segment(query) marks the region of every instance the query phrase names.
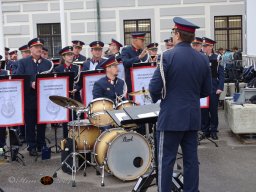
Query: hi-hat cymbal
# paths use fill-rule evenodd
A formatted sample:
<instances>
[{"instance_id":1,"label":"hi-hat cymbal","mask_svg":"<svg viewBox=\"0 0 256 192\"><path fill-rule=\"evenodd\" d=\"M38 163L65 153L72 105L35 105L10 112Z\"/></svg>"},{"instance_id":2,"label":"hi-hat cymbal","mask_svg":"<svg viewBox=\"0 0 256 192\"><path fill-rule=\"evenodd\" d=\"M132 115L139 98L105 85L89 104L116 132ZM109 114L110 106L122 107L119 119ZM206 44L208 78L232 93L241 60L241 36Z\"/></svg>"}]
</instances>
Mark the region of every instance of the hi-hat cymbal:
<instances>
[{"instance_id":1,"label":"hi-hat cymbal","mask_svg":"<svg viewBox=\"0 0 256 192\"><path fill-rule=\"evenodd\" d=\"M147 90L141 90L137 91L129 93L130 96L135 96L144 95L148 95L149 93L149 91Z\"/></svg>"},{"instance_id":2,"label":"hi-hat cymbal","mask_svg":"<svg viewBox=\"0 0 256 192\"><path fill-rule=\"evenodd\" d=\"M51 96L50 95L49 99L56 104L65 108L72 109L80 110L81 109L85 109L86 107L81 103L73 99L61 96L53 96L55 95Z\"/></svg>"}]
</instances>

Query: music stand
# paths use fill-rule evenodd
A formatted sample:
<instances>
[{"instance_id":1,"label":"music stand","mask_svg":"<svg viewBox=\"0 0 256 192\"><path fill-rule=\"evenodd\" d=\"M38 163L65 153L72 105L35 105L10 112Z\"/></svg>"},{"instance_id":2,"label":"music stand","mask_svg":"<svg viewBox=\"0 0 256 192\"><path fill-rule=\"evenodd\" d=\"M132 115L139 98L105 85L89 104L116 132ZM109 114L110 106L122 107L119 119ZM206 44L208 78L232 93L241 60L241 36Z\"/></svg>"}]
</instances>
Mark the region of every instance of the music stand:
<instances>
[{"instance_id":1,"label":"music stand","mask_svg":"<svg viewBox=\"0 0 256 192\"><path fill-rule=\"evenodd\" d=\"M36 79L41 78L58 77L68 77L69 79L69 90L73 90L74 77L74 73L72 72L71 72L55 73L57 72L53 73L45 74L38 74L36 77ZM49 148L51 149L55 147L55 151L53 151L51 150L52 153L59 153L61 149L61 148L58 144L57 132L57 128L59 128L59 126L53 126L54 130L54 138L55 142L54 145L50 146ZM46 139L49 143L50 145L50 141L47 137Z\"/></svg>"},{"instance_id":2,"label":"music stand","mask_svg":"<svg viewBox=\"0 0 256 192\"><path fill-rule=\"evenodd\" d=\"M19 151L19 146L21 146L22 145L17 135L15 131L15 130L9 128L11 127L6 127L6 129L8 133L7 143L8 150L4 152L4 156L6 157L10 157L11 162L12 161L16 161L20 163L24 166L25 166L24 157ZM26 103L26 97L28 93L29 89L30 80L30 76L28 75L9 75L5 76L0 76L0 80L9 79L18 79L16 80L23 79L24 101L22 101ZM24 106L24 111L26 108L26 104ZM7 155L7 153L10 153L10 155ZM14 148L12 147L15 146Z\"/></svg>"}]
</instances>

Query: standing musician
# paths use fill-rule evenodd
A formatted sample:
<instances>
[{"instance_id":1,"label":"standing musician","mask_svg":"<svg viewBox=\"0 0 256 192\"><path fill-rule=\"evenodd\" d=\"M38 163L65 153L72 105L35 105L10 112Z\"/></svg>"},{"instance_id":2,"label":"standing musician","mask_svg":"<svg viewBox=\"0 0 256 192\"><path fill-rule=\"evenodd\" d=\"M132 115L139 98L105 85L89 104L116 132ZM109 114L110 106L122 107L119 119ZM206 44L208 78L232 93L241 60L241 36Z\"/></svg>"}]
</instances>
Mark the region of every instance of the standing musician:
<instances>
[{"instance_id":1,"label":"standing musician","mask_svg":"<svg viewBox=\"0 0 256 192\"><path fill-rule=\"evenodd\" d=\"M79 53L82 51L83 44L84 45L86 44L82 41L76 40L74 40L72 41L73 45L73 49L74 55L73 60L76 61L85 61L86 59L87 58L83 55Z\"/></svg>"},{"instance_id":2,"label":"standing musician","mask_svg":"<svg viewBox=\"0 0 256 192\"><path fill-rule=\"evenodd\" d=\"M184 176L184 191L189 192L198 192L199 178L199 171L197 150L198 144L197 132L200 128L200 98L208 96L211 90L211 82L209 64L206 57L191 48L191 44L195 35L195 30L199 27L184 19L176 16L173 20L175 24L172 30L174 48L163 53L162 59L151 80L149 86L150 94L154 103L161 99L160 107L160 111L157 124L158 163L158 192L170 192L172 188L172 181L173 169L175 162L178 149L180 144L183 154Z\"/></svg>"},{"instance_id":3,"label":"standing musician","mask_svg":"<svg viewBox=\"0 0 256 192\"><path fill-rule=\"evenodd\" d=\"M100 41L92 41L89 46L91 47L91 49L92 59L87 59L83 64L82 71L92 70L101 69L101 64L107 59L102 58L103 51L102 50L104 46L104 43Z\"/></svg>"},{"instance_id":4,"label":"standing musician","mask_svg":"<svg viewBox=\"0 0 256 192\"><path fill-rule=\"evenodd\" d=\"M58 51L62 58L61 59L60 65L54 68L54 72L62 73L65 72L73 72L74 74L74 81L78 80L80 71L79 68L79 66L71 64L73 63L74 52L73 54L73 47L71 46L67 46ZM80 94L79 95L80 87L75 82L74 84L74 89L69 93L74 94L75 94L75 98L74 99L81 101ZM67 138L68 136L68 134L67 123L63 123L63 138Z\"/></svg>"},{"instance_id":5,"label":"standing musician","mask_svg":"<svg viewBox=\"0 0 256 192\"><path fill-rule=\"evenodd\" d=\"M164 40L165 44L166 50L171 49L174 47L173 41L173 37L168 38L170 39L166 39Z\"/></svg>"},{"instance_id":6,"label":"standing musician","mask_svg":"<svg viewBox=\"0 0 256 192\"><path fill-rule=\"evenodd\" d=\"M31 54L30 50L28 45L24 45L20 47L19 50L21 53L22 58L26 58L30 56Z\"/></svg>"},{"instance_id":7,"label":"standing musician","mask_svg":"<svg viewBox=\"0 0 256 192\"><path fill-rule=\"evenodd\" d=\"M218 109L219 97L223 90L224 86L224 67L218 63L217 58L218 56L213 51L214 44L217 43L213 40L205 37L203 37L203 52L208 56L210 64L211 69L212 85L212 91L210 97L210 104L209 109L204 109L202 113L202 126L203 136L201 137L210 137L214 140L218 140L217 132L219 122L218 119Z\"/></svg>"},{"instance_id":8,"label":"standing musician","mask_svg":"<svg viewBox=\"0 0 256 192\"><path fill-rule=\"evenodd\" d=\"M106 76L100 79L94 83L93 90L93 99L104 97L110 99L116 104L120 102L125 99L125 96L127 92L127 90L125 82L121 79L117 77L119 72L118 68L118 64L119 64L121 60L119 56L119 58L117 58L113 55L106 60L102 63L101 67L105 69L106 73Z\"/></svg>"},{"instance_id":9,"label":"standing musician","mask_svg":"<svg viewBox=\"0 0 256 192\"><path fill-rule=\"evenodd\" d=\"M28 46L29 45L23 45L25 46L21 46L19 49L20 53L21 51L22 58L25 58L31 55L30 50ZM18 66L19 60L17 60L17 61L13 63L12 68L12 74L16 74L16 73Z\"/></svg>"},{"instance_id":10,"label":"standing musician","mask_svg":"<svg viewBox=\"0 0 256 192\"><path fill-rule=\"evenodd\" d=\"M202 52L202 47L203 39L199 37L195 37L195 38L192 42L191 44L192 48L199 52Z\"/></svg>"},{"instance_id":11,"label":"standing musician","mask_svg":"<svg viewBox=\"0 0 256 192\"><path fill-rule=\"evenodd\" d=\"M25 113L26 135L26 141L28 145L28 149L30 156L36 156L37 152L41 152L42 147L46 145L45 140L45 134L46 124L37 124L37 108L36 85L36 75L42 73L48 73L52 71L53 65L50 61L41 57L42 52L42 48L44 44L43 39L39 38L34 38L27 43L30 48L31 54L29 57L19 60L19 63L16 75L30 75L30 92L29 92L25 102ZM37 131L35 130L37 126Z\"/></svg>"},{"instance_id":12,"label":"standing musician","mask_svg":"<svg viewBox=\"0 0 256 192\"><path fill-rule=\"evenodd\" d=\"M107 50L107 54L104 56L108 57L112 55L115 55L117 57L121 57L120 48L124 46L121 43L114 39L113 38L109 44L109 49ZM119 70L118 77L119 78L124 80L125 77L123 76L125 75L124 72L124 68L123 63L120 63L118 66Z\"/></svg>"},{"instance_id":13,"label":"standing musician","mask_svg":"<svg viewBox=\"0 0 256 192\"><path fill-rule=\"evenodd\" d=\"M14 67L16 60L17 62L17 50L12 50L14 51L9 52L10 59L6 60L6 64L5 67L6 65L6 70L9 70L11 75L13 73L13 69L16 67Z\"/></svg>"},{"instance_id":14,"label":"standing musician","mask_svg":"<svg viewBox=\"0 0 256 192\"><path fill-rule=\"evenodd\" d=\"M147 48L143 49L144 47L145 35L147 34L143 33L139 33L137 32L131 34L132 38L132 44L123 48L121 54L121 56L125 70L125 81L127 85L128 91L128 93L132 92L132 82L131 77L130 70L134 63L144 62L147 61L148 57L148 55Z\"/></svg>"},{"instance_id":15,"label":"standing musician","mask_svg":"<svg viewBox=\"0 0 256 192\"><path fill-rule=\"evenodd\" d=\"M5 146L6 136L6 128L0 127L0 148L3 148ZM4 76L8 75L8 71L7 71L3 69L2 70L0 65L0 76ZM2 57L0 54L0 59L1 61Z\"/></svg>"},{"instance_id":16,"label":"standing musician","mask_svg":"<svg viewBox=\"0 0 256 192\"><path fill-rule=\"evenodd\" d=\"M157 52L158 50L158 43L151 43L147 45L148 52L150 56L148 62L157 62L158 56Z\"/></svg>"},{"instance_id":17,"label":"standing musician","mask_svg":"<svg viewBox=\"0 0 256 192\"><path fill-rule=\"evenodd\" d=\"M45 47L43 47L41 57L45 59L49 59L49 52L47 48Z\"/></svg>"}]
</instances>

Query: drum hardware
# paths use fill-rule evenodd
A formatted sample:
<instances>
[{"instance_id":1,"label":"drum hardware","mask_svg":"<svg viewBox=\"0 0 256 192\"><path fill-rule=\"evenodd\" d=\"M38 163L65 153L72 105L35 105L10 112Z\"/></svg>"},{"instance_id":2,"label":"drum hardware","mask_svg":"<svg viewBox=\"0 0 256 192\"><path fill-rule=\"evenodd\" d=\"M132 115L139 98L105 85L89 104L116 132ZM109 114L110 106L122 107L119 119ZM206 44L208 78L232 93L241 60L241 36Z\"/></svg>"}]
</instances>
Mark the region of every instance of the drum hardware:
<instances>
[{"instance_id":1,"label":"drum hardware","mask_svg":"<svg viewBox=\"0 0 256 192\"><path fill-rule=\"evenodd\" d=\"M78 137L80 137L80 121L81 109L86 109L83 104L72 99L60 96L49 96L50 100L57 104L63 107L71 110L71 114L72 120L73 123L71 127L72 127L71 131L72 131L71 135L73 146L73 152L69 154L61 164L55 171L53 175L53 179L57 177L57 171L62 168L62 167L65 163L70 170L71 170L72 174L72 187L76 187L75 176L78 170L79 170L87 163L91 164L90 163L90 162L85 159L80 153L76 152L75 143L75 130L74 115L74 111L76 111L76 113L78 120L77 119L78 125ZM84 161L77 169L76 164L76 156L77 156L81 157ZM72 162L72 166L68 166L70 165L66 161L70 158L68 157L72 157L73 161ZM84 169L84 176L86 176L85 167Z\"/></svg>"}]
</instances>

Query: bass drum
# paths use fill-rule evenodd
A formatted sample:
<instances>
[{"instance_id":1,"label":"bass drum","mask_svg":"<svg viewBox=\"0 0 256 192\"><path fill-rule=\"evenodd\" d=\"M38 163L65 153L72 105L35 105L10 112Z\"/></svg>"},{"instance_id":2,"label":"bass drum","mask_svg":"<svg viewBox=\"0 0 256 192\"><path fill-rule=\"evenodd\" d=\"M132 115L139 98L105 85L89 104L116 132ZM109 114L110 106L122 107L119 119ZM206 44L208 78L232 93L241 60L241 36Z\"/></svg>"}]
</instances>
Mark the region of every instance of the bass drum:
<instances>
[{"instance_id":1,"label":"bass drum","mask_svg":"<svg viewBox=\"0 0 256 192\"><path fill-rule=\"evenodd\" d=\"M146 172L150 166L152 157L152 152L149 144L147 140L141 135L137 133L133 132L128 132L123 129L119 128L114 128L103 132L100 136L95 143L94 148L95 160L98 166L104 165L107 172L112 173L116 177L122 180L134 180L138 178Z\"/></svg>"}]
</instances>

